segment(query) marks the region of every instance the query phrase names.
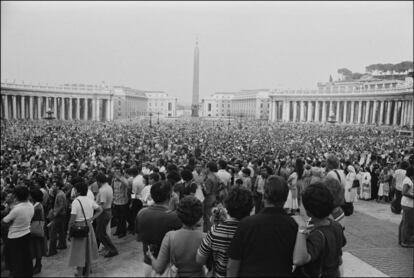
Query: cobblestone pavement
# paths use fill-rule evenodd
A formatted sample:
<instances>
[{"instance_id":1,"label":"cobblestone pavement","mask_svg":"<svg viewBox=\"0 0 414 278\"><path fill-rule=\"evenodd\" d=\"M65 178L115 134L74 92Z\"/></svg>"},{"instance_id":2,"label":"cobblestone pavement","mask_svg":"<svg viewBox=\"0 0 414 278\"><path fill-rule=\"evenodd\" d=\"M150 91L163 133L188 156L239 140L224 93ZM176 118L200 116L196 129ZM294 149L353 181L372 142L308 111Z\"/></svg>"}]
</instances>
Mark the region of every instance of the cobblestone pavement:
<instances>
[{"instance_id":1,"label":"cobblestone pavement","mask_svg":"<svg viewBox=\"0 0 414 278\"><path fill-rule=\"evenodd\" d=\"M401 216L392 214L389 208L389 204L379 204L375 202L358 201L355 205L355 213L351 216L346 218L346 235L348 243L344 248L344 276L349 277L359 276L364 277L414 277L413 258L413 249L407 249L399 247L397 240L398 226ZM120 255L110 258L99 257L98 261L94 263L92 277L108 277L115 276L120 277L143 276L143 260L142 245L136 241L134 236L130 235L121 239L113 236L113 240L119 251ZM58 255L48 258L43 258L43 267L42 272L34 277L64 277L73 276L75 270L68 267L69 249L58 251ZM7 272L2 271L1 277L7 276Z\"/></svg>"}]
</instances>

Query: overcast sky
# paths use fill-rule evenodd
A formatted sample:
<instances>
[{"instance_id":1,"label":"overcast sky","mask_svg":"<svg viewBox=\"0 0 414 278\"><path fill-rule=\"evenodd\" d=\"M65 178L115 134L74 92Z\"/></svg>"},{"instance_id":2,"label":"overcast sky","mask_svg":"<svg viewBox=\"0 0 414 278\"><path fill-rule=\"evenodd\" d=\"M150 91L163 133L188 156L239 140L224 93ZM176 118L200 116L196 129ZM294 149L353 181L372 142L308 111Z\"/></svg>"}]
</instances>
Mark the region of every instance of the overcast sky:
<instances>
[{"instance_id":1,"label":"overcast sky","mask_svg":"<svg viewBox=\"0 0 414 278\"><path fill-rule=\"evenodd\" d=\"M142 90L162 90L178 98L180 103L189 104L191 100L193 72L193 58L196 35L199 35L200 63L200 99L218 91L237 91L243 89L274 88L315 88L317 82L328 81L330 74L335 75L338 68L345 67L354 72L364 72L367 65L375 63L397 63L403 61L413 61L413 1L399 2L189 2L1 2L1 80L41 84L85 83L98 84L103 81L111 85L123 85Z\"/></svg>"}]
</instances>

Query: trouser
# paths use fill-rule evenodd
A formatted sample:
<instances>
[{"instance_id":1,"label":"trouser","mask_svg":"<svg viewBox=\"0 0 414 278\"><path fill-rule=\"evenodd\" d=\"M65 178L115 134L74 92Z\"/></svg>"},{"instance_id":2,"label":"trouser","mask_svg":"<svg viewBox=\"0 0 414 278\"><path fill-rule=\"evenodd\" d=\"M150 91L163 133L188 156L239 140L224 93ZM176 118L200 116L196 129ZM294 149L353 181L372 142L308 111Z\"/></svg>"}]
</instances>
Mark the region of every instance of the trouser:
<instances>
[{"instance_id":1,"label":"trouser","mask_svg":"<svg viewBox=\"0 0 414 278\"><path fill-rule=\"evenodd\" d=\"M138 199L132 199L131 202L131 206L130 211L129 209L130 214L128 218L128 230L132 231L130 232L135 232L135 225L136 217L138 213L142 208L143 206L142 201Z\"/></svg>"},{"instance_id":2,"label":"trouser","mask_svg":"<svg viewBox=\"0 0 414 278\"><path fill-rule=\"evenodd\" d=\"M260 209L261 210L263 206L263 194L259 192L255 192L257 193L254 196L254 202L255 210L255 214L259 213Z\"/></svg>"},{"instance_id":3,"label":"trouser","mask_svg":"<svg viewBox=\"0 0 414 278\"><path fill-rule=\"evenodd\" d=\"M208 232L210 229L212 225L210 219L212 215L212 211L211 211L214 206L214 203L216 202L212 202L210 199L207 203L206 201L207 197L204 201L203 220L203 232Z\"/></svg>"},{"instance_id":4,"label":"trouser","mask_svg":"<svg viewBox=\"0 0 414 278\"><path fill-rule=\"evenodd\" d=\"M125 205L114 205L113 211L114 213L114 218L118 219L117 220L117 223L116 234L123 235L121 234L126 234L126 222L128 214L128 204L123 204Z\"/></svg>"},{"instance_id":5,"label":"trouser","mask_svg":"<svg viewBox=\"0 0 414 278\"><path fill-rule=\"evenodd\" d=\"M117 251L117 250L113 244L106 231L106 228L108 224L111 219L112 213L111 214L111 209L105 209L102 213L96 220L97 224L97 229L96 227L97 233L96 233L98 249L99 248L101 242L109 251Z\"/></svg>"},{"instance_id":6,"label":"trouser","mask_svg":"<svg viewBox=\"0 0 414 278\"><path fill-rule=\"evenodd\" d=\"M396 189L395 192L395 197L393 201L392 200L392 205L394 208L394 212L397 213L401 213L402 208L401 206L402 192Z\"/></svg>"},{"instance_id":7,"label":"trouser","mask_svg":"<svg viewBox=\"0 0 414 278\"><path fill-rule=\"evenodd\" d=\"M400 243L414 247L414 208L403 206L402 207L403 213L401 223L400 221L398 239L399 243Z\"/></svg>"},{"instance_id":8,"label":"trouser","mask_svg":"<svg viewBox=\"0 0 414 278\"><path fill-rule=\"evenodd\" d=\"M13 277L33 277L33 266L30 249L30 233L26 235L19 238L9 239L8 240L10 259L10 270Z\"/></svg>"},{"instance_id":9,"label":"trouser","mask_svg":"<svg viewBox=\"0 0 414 278\"><path fill-rule=\"evenodd\" d=\"M59 241L58 247L61 248L66 248L66 235L65 224L66 216L64 215L59 215L54 218L50 227L50 233L49 238L50 236L49 245L49 253L55 253L56 251L57 245L57 241Z\"/></svg>"}]
</instances>

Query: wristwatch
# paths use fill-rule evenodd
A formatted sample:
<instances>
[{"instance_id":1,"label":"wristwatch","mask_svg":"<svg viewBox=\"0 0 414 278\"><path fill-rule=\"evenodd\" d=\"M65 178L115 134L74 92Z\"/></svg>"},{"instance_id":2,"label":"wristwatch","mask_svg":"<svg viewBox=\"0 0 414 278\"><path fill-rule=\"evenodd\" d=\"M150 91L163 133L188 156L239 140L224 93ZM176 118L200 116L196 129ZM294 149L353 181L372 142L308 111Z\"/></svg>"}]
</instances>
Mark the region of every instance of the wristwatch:
<instances>
[{"instance_id":1,"label":"wristwatch","mask_svg":"<svg viewBox=\"0 0 414 278\"><path fill-rule=\"evenodd\" d=\"M298 232L304 234L304 235L308 235L309 231L304 227L302 227L298 229Z\"/></svg>"}]
</instances>

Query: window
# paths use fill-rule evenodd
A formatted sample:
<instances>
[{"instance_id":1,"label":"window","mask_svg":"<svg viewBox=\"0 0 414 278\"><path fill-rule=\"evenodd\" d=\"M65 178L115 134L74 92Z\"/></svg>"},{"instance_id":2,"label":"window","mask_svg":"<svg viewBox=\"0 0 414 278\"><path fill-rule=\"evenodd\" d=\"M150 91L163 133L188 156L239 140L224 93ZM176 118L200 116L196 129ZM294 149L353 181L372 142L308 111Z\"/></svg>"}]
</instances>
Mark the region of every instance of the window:
<instances>
[{"instance_id":1,"label":"window","mask_svg":"<svg viewBox=\"0 0 414 278\"><path fill-rule=\"evenodd\" d=\"M168 110L172 110L172 103L169 102L168 105Z\"/></svg>"},{"instance_id":2,"label":"window","mask_svg":"<svg viewBox=\"0 0 414 278\"><path fill-rule=\"evenodd\" d=\"M208 106L208 111L211 111L211 103L209 103ZM209 116L210 116L210 115L209 114Z\"/></svg>"}]
</instances>

